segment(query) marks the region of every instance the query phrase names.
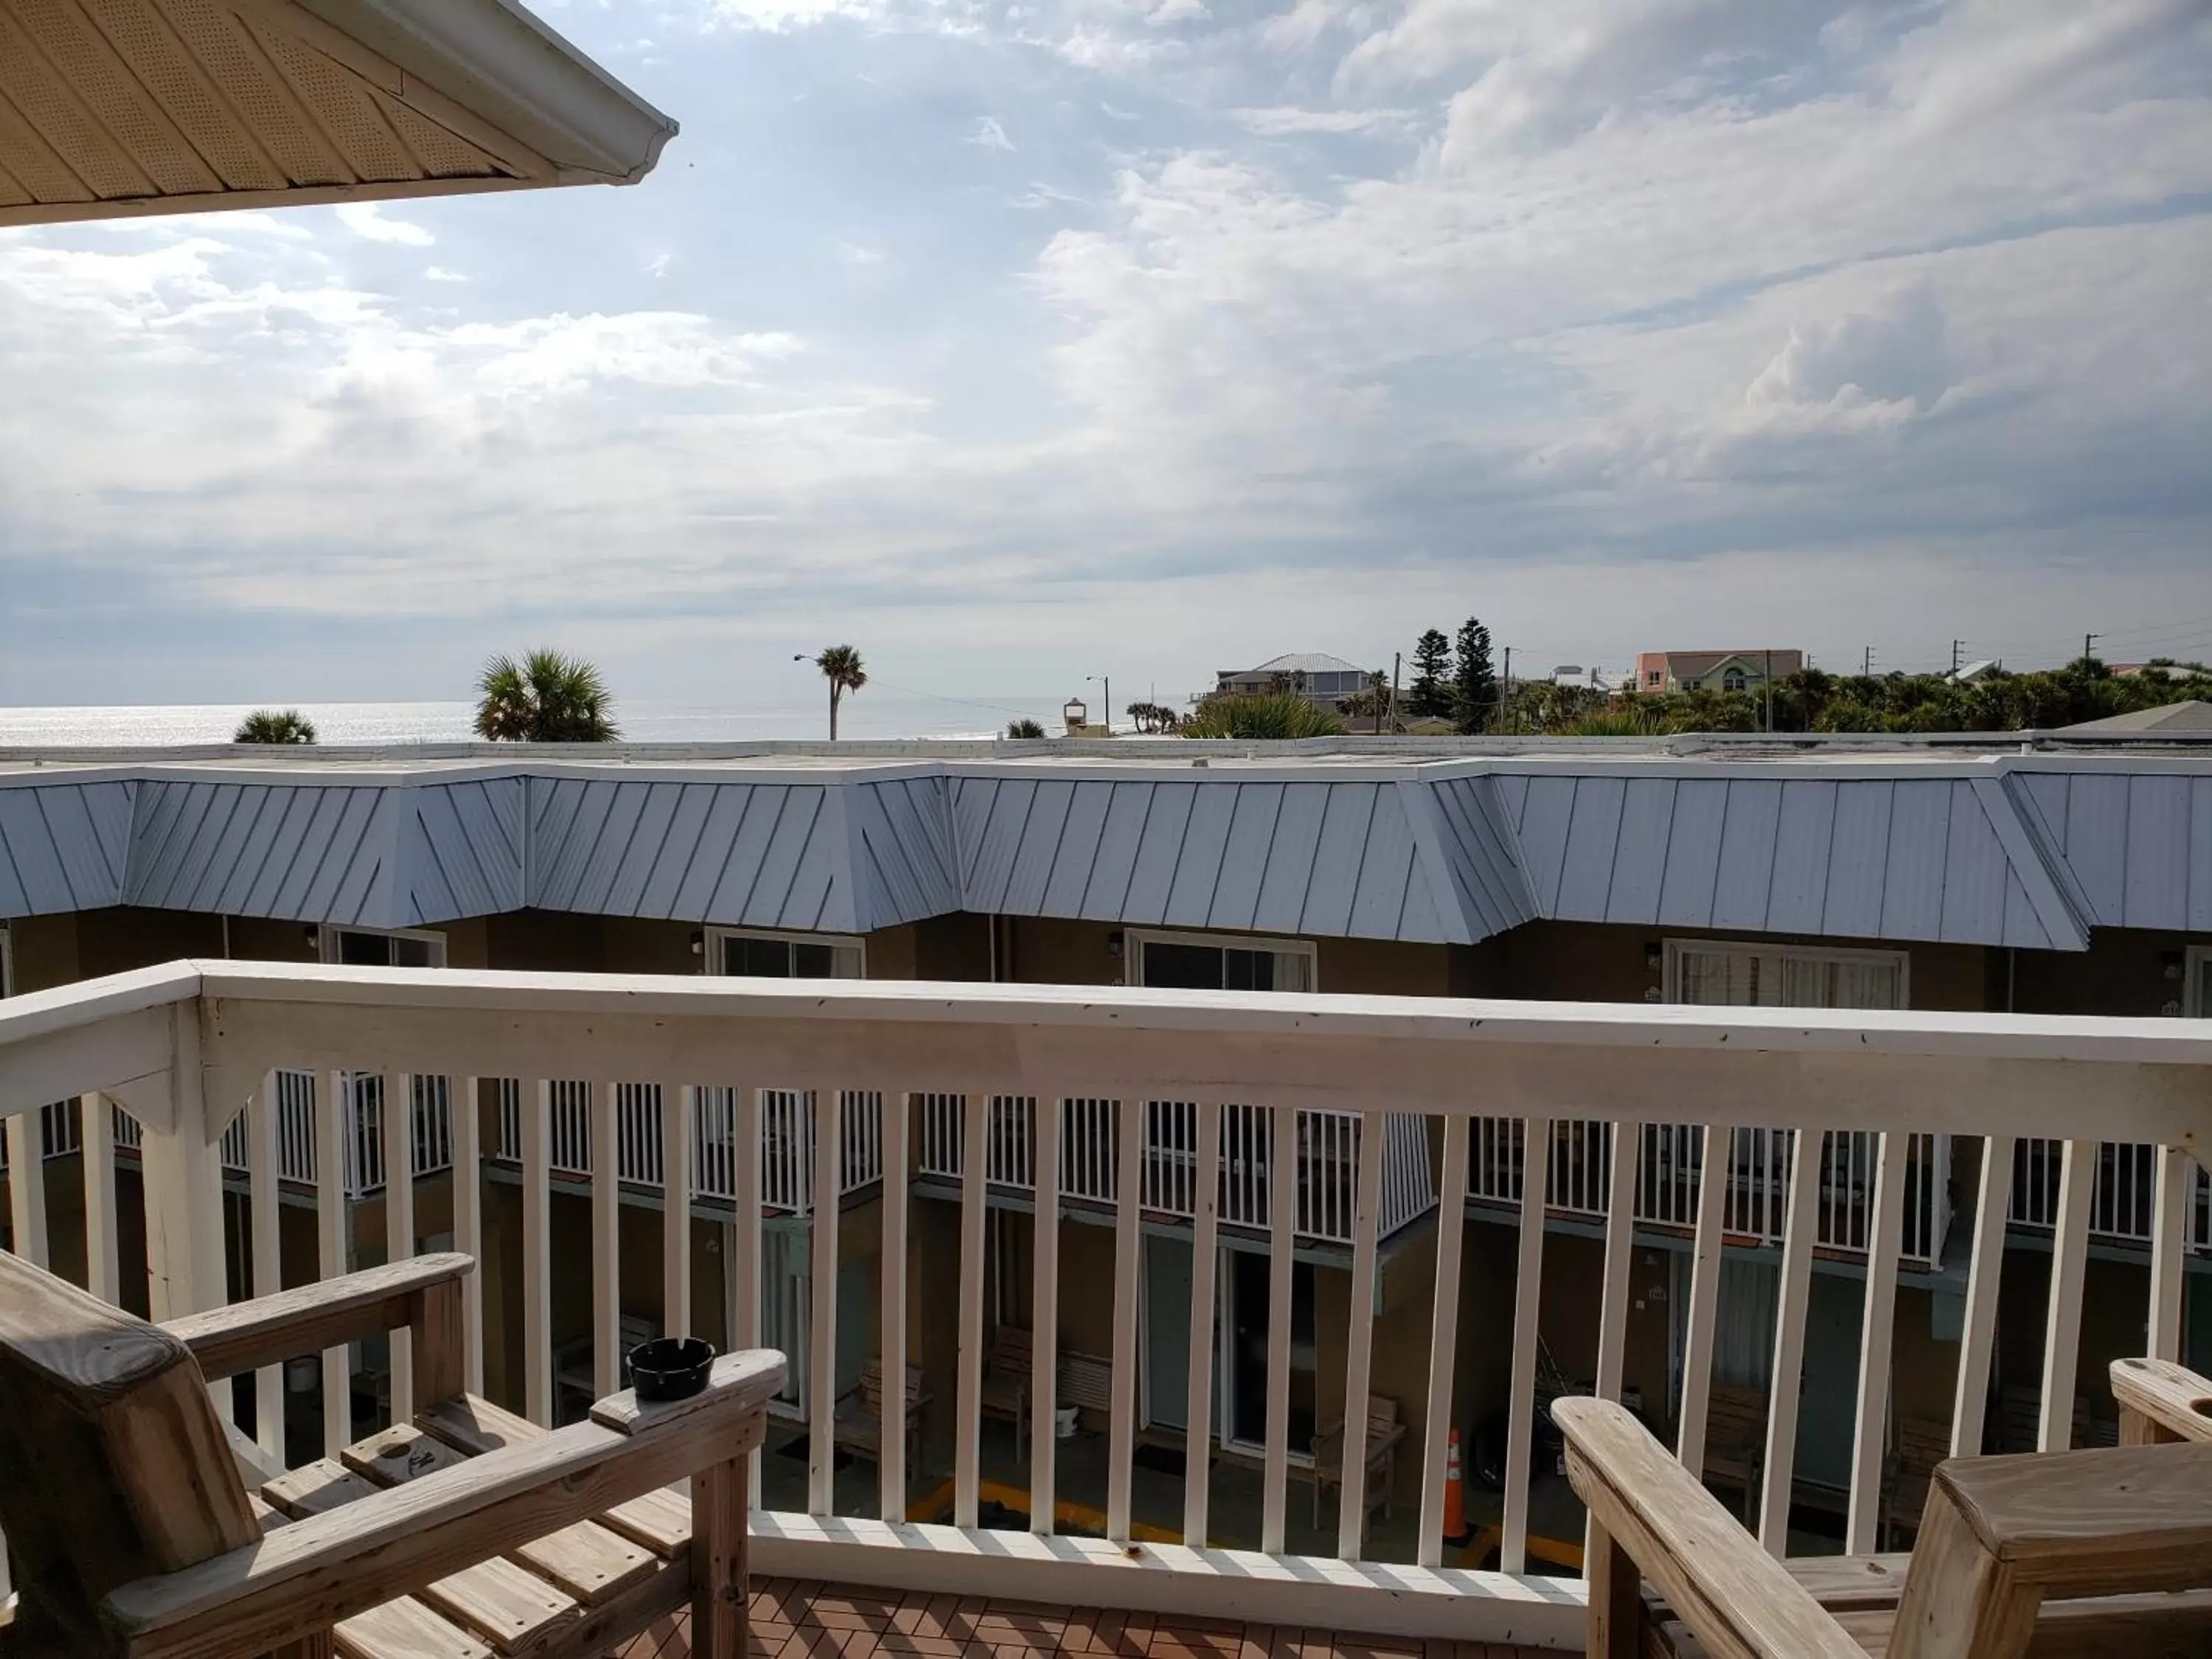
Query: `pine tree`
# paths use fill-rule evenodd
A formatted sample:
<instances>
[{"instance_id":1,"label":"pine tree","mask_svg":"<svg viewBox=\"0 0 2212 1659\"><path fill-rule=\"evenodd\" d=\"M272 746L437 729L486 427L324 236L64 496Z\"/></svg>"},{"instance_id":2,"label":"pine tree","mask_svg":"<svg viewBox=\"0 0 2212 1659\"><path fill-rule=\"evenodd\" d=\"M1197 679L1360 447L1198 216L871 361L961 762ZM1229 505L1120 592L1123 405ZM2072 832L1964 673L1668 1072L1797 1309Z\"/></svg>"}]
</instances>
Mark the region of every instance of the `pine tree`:
<instances>
[{"instance_id":1,"label":"pine tree","mask_svg":"<svg viewBox=\"0 0 2212 1659\"><path fill-rule=\"evenodd\" d=\"M1408 712L1416 718L1444 718L1452 713L1452 692L1449 683L1450 675L1450 641L1442 629L1431 629L1419 635L1413 654L1414 673L1407 694Z\"/></svg>"},{"instance_id":2,"label":"pine tree","mask_svg":"<svg viewBox=\"0 0 2212 1659\"><path fill-rule=\"evenodd\" d=\"M1459 732L1473 734L1487 727L1497 709L1498 684L1492 660L1492 644L1489 630L1476 618L1469 617L1458 630L1453 673L1451 716Z\"/></svg>"}]
</instances>

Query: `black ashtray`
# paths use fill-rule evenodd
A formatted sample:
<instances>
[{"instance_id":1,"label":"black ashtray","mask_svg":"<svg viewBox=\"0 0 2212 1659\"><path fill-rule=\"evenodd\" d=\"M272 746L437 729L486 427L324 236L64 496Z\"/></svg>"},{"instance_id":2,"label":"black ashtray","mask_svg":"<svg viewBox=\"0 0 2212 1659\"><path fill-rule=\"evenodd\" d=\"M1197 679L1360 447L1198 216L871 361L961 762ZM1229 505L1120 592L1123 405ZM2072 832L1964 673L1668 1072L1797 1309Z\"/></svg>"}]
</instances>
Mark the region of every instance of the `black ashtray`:
<instances>
[{"instance_id":1,"label":"black ashtray","mask_svg":"<svg viewBox=\"0 0 2212 1659\"><path fill-rule=\"evenodd\" d=\"M712 1345L698 1338L661 1338L651 1340L633 1349L628 1356L632 1383L640 1401L668 1401L686 1399L699 1394L705 1387L716 1352Z\"/></svg>"}]
</instances>

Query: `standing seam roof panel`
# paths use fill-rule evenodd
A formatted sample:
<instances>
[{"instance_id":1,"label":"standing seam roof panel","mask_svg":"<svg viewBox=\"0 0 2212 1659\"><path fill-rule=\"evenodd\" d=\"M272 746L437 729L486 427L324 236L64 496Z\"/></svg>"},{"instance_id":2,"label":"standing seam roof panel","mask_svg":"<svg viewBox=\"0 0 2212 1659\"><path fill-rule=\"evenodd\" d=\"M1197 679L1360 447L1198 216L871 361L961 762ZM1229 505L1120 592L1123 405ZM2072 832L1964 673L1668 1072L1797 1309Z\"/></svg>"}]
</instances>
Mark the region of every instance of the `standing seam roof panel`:
<instances>
[{"instance_id":1,"label":"standing seam roof panel","mask_svg":"<svg viewBox=\"0 0 2212 1659\"><path fill-rule=\"evenodd\" d=\"M1413 939L1424 942L1440 942L1443 937L1436 899L1418 865L1411 828L1395 787L1377 788L1365 852L1352 903L1349 932L1356 937Z\"/></svg>"},{"instance_id":2,"label":"standing seam roof panel","mask_svg":"<svg viewBox=\"0 0 2212 1659\"><path fill-rule=\"evenodd\" d=\"M1106 781L1087 780L1077 783L1063 823L1061 855L1056 860L1041 899L1042 914L1070 918L1080 915L1087 886L1097 866L1097 857L1116 785Z\"/></svg>"},{"instance_id":3,"label":"standing seam roof panel","mask_svg":"<svg viewBox=\"0 0 2212 1659\"><path fill-rule=\"evenodd\" d=\"M1283 785L1265 867L1255 894L1251 925L1255 931L1279 933L1298 933L1318 857L1322 830L1330 790L1328 784L1293 783Z\"/></svg>"},{"instance_id":4,"label":"standing seam roof panel","mask_svg":"<svg viewBox=\"0 0 2212 1659\"><path fill-rule=\"evenodd\" d=\"M317 788L301 792L308 800L308 813L278 884L257 912L264 915L302 920L309 914L308 896L322 868L336 854L335 838L347 820L347 811L354 799L353 791L333 788Z\"/></svg>"},{"instance_id":5,"label":"standing seam roof panel","mask_svg":"<svg viewBox=\"0 0 2212 1659\"><path fill-rule=\"evenodd\" d=\"M1628 780L1615 844L1615 862L1602 920L1612 922L1649 927L1658 921L1675 802L1676 783L1672 778L1635 778Z\"/></svg>"},{"instance_id":6,"label":"standing seam roof panel","mask_svg":"<svg viewBox=\"0 0 2212 1659\"><path fill-rule=\"evenodd\" d=\"M510 778L447 787L438 792L448 806L482 886L495 910L520 908L524 902L522 849L512 831L521 817L522 781Z\"/></svg>"},{"instance_id":7,"label":"standing seam roof panel","mask_svg":"<svg viewBox=\"0 0 2212 1659\"><path fill-rule=\"evenodd\" d=\"M1206 914L1206 926L1243 932L1251 930L1284 804L1285 785L1262 782L1239 787L1227 829L1219 869Z\"/></svg>"},{"instance_id":8,"label":"standing seam roof panel","mask_svg":"<svg viewBox=\"0 0 2212 1659\"><path fill-rule=\"evenodd\" d=\"M746 900L743 913L733 920L743 925L785 928L797 925L790 919L793 888L799 882L822 809L822 787L793 786L787 789L758 866L758 877Z\"/></svg>"},{"instance_id":9,"label":"standing seam roof panel","mask_svg":"<svg viewBox=\"0 0 2212 1659\"><path fill-rule=\"evenodd\" d=\"M271 791L264 785L226 786L229 809L221 831L194 859L189 885L180 886L177 895L178 908L198 910L210 908L230 878L246 846L249 843L264 807L270 804Z\"/></svg>"},{"instance_id":10,"label":"standing seam roof panel","mask_svg":"<svg viewBox=\"0 0 2212 1659\"><path fill-rule=\"evenodd\" d=\"M668 836L686 787L681 783L657 782L643 787L637 819L610 878L605 908L611 915L635 916L642 913L646 892L667 850Z\"/></svg>"},{"instance_id":11,"label":"standing seam roof panel","mask_svg":"<svg viewBox=\"0 0 2212 1659\"><path fill-rule=\"evenodd\" d=\"M2126 854L2129 835L2130 779L2123 775L2106 774L2075 774L2069 780L2064 847L2068 863L2092 906L2094 921L2106 926L2124 926Z\"/></svg>"},{"instance_id":12,"label":"standing seam roof panel","mask_svg":"<svg viewBox=\"0 0 2212 1659\"><path fill-rule=\"evenodd\" d=\"M1882 779L1839 784L1832 838L1827 891L1820 932L1853 938L1880 936L1893 808L1893 784Z\"/></svg>"},{"instance_id":13,"label":"standing seam roof panel","mask_svg":"<svg viewBox=\"0 0 2212 1659\"><path fill-rule=\"evenodd\" d=\"M1784 787L1777 823L1775 850L1765 926L1777 933L1818 933L1829 872L1836 809L1837 785L1826 780L1794 781Z\"/></svg>"},{"instance_id":14,"label":"standing seam roof panel","mask_svg":"<svg viewBox=\"0 0 2212 1659\"><path fill-rule=\"evenodd\" d=\"M296 789L270 788L256 811L251 830L227 871L220 872L222 884L210 895L207 907L222 914L239 915L258 882L261 872L279 850L296 818Z\"/></svg>"},{"instance_id":15,"label":"standing seam roof panel","mask_svg":"<svg viewBox=\"0 0 2212 1659\"><path fill-rule=\"evenodd\" d=\"M118 899L127 876L130 843L134 816L135 798L141 784L134 781L91 784L82 787L87 808L100 842L110 883Z\"/></svg>"},{"instance_id":16,"label":"standing seam roof panel","mask_svg":"<svg viewBox=\"0 0 2212 1659\"><path fill-rule=\"evenodd\" d=\"M1171 875L1164 920L1173 926L1206 927L1222 872L1230 828L1243 785L1210 783L1198 785L1185 831Z\"/></svg>"},{"instance_id":17,"label":"standing seam roof panel","mask_svg":"<svg viewBox=\"0 0 2212 1659\"><path fill-rule=\"evenodd\" d=\"M1766 927L1784 786L1779 781L1741 779L1729 782L1714 892L1712 926L1730 930L1762 930Z\"/></svg>"},{"instance_id":18,"label":"standing seam roof panel","mask_svg":"<svg viewBox=\"0 0 2212 1659\"><path fill-rule=\"evenodd\" d=\"M1619 839L1626 806L1626 781L1617 777L1593 776L1577 780L1571 820L1562 854L1559 886L1552 914L1577 920L1602 921L1609 909L1613 874L1618 861Z\"/></svg>"},{"instance_id":19,"label":"standing seam roof panel","mask_svg":"<svg viewBox=\"0 0 2212 1659\"><path fill-rule=\"evenodd\" d=\"M848 866L849 851L841 791L831 787L811 791L812 812L805 822L797 861L783 885L783 899L770 926L805 930L829 928L848 933L854 927L854 907L840 872ZM775 842L771 842L771 857L775 856Z\"/></svg>"},{"instance_id":20,"label":"standing seam roof panel","mask_svg":"<svg viewBox=\"0 0 2212 1659\"><path fill-rule=\"evenodd\" d=\"M977 803L987 811L976 842L973 866L966 884L969 907L991 914L1002 911L1038 785L1031 779L998 780L988 799Z\"/></svg>"},{"instance_id":21,"label":"standing seam roof panel","mask_svg":"<svg viewBox=\"0 0 2212 1659\"><path fill-rule=\"evenodd\" d=\"M1711 927L1729 784L1722 779L1678 781L1665 871L1662 878L1659 921L1661 924L1701 927Z\"/></svg>"},{"instance_id":22,"label":"standing seam roof panel","mask_svg":"<svg viewBox=\"0 0 2212 1659\"><path fill-rule=\"evenodd\" d=\"M301 919L315 921L356 921L361 919L357 907L371 888L379 861L374 826L383 791L377 788L345 788L340 811L329 842L329 854L320 862L304 895ZM353 894L352 903L342 902L342 894Z\"/></svg>"},{"instance_id":23,"label":"standing seam roof panel","mask_svg":"<svg viewBox=\"0 0 2212 1659\"><path fill-rule=\"evenodd\" d=\"M616 786L611 781L564 779L556 783L548 804L549 812L560 812L565 820L560 835L540 842L533 863L538 891L533 902L548 909L575 910L586 868L614 803Z\"/></svg>"},{"instance_id":24,"label":"standing seam roof panel","mask_svg":"<svg viewBox=\"0 0 2212 1659\"><path fill-rule=\"evenodd\" d=\"M2191 780L2182 776L2130 777L2122 914L2124 927L2170 929L2187 926Z\"/></svg>"},{"instance_id":25,"label":"standing seam roof panel","mask_svg":"<svg viewBox=\"0 0 2212 1659\"><path fill-rule=\"evenodd\" d=\"M1374 813L1379 786L1370 782L1331 786L1298 932L1339 936L1348 933L1367 841L1368 825Z\"/></svg>"},{"instance_id":26,"label":"standing seam roof panel","mask_svg":"<svg viewBox=\"0 0 2212 1659\"><path fill-rule=\"evenodd\" d=\"M1528 879L1540 913L1552 915L1559 905L1566 843L1575 810L1577 778L1547 776L1529 780L1526 803L1521 815L1520 840Z\"/></svg>"},{"instance_id":27,"label":"standing seam roof panel","mask_svg":"<svg viewBox=\"0 0 2212 1659\"><path fill-rule=\"evenodd\" d=\"M1493 779L1477 777L1449 781L1431 787L1428 792L1447 839L1444 848L1463 902L1475 924L1468 928L1470 939L1486 937L1534 918L1540 912L1517 852L1518 836L1510 826Z\"/></svg>"},{"instance_id":28,"label":"standing seam roof panel","mask_svg":"<svg viewBox=\"0 0 2212 1659\"><path fill-rule=\"evenodd\" d=\"M1121 920L1125 918L1127 897L1156 789L1151 781L1116 781L1103 786L1110 791L1094 867L1087 873L1079 913L1086 919Z\"/></svg>"},{"instance_id":29,"label":"standing seam roof panel","mask_svg":"<svg viewBox=\"0 0 2212 1659\"><path fill-rule=\"evenodd\" d=\"M76 908L90 908L120 897L120 875L108 862L88 798L88 790L104 786L72 786L36 787L28 791L60 866L70 900Z\"/></svg>"},{"instance_id":30,"label":"standing seam roof panel","mask_svg":"<svg viewBox=\"0 0 2212 1659\"><path fill-rule=\"evenodd\" d=\"M1186 830L1195 804L1195 784L1163 782L1153 786L1153 796L1138 845L1123 908L1125 921L1136 925L1158 925L1164 921Z\"/></svg>"},{"instance_id":31,"label":"standing seam roof panel","mask_svg":"<svg viewBox=\"0 0 2212 1659\"><path fill-rule=\"evenodd\" d=\"M1036 782L1018 843L1013 849L1002 898L997 908L1009 914L1030 915L1041 914L1043 898L1060 851L1062 836L1077 786L1073 780L1054 779Z\"/></svg>"},{"instance_id":32,"label":"standing seam roof panel","mask_svg":"<svg viewBox=\"0 0 2212 1659\"><path fill-rule=\"evenodd\" d=\"M641 844L647 858L655 842L647 826L652 810L671 785L625 783L613 785L613 796L579 879L575 908L611 915L627 914L633 901L623 884L626 872L632 868L632 851Z\"/></svg>"},{"instance_id":33,"label":"standing seam roof panel","mask_svg":"<svg viewBox=\"0 0 2212 1659\"><path fill-rule=\"evenodd\" d=\"M1944 873L1953 787L1948 781L1907 780L1896 784L1893 795L1892 821L1884 872L1880 933L1887 939L1934 939L1940 934Z\"/></svg>"},{"instance_id":34,"label":"standing seam roof panel","mask_svg":"<svg viewBox=\"0 0 2212 1659\"><path fill-rule=\"evenodd\" d=\"M2012 872L2004 850L1971 782L1954 783L1950 792L1949 826L1938 906L1937 937L1948 943L2006 943L2006 896Z\"/></svg>"},{"instance_id":35,"label":"standing seam roof panel","mask_svg":"<svg viewBox=\"0 0 2212 1659\"><path fill-rule=\"evenodd\" d=\"M679 884L669 902L667 914L687 920L702 919L710 914L733 844L754 792L749 786L708 786L708 802L698 834Z\"/></svg>"}]
</instances>

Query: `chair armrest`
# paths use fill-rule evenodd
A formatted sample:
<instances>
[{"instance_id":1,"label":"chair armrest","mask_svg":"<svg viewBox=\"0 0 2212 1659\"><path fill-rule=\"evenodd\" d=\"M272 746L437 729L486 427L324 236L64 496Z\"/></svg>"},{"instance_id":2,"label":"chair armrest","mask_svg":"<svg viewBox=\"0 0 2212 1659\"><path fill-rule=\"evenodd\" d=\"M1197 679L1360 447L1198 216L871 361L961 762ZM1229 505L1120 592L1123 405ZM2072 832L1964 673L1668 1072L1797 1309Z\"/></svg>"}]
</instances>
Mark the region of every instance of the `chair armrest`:
<instances>
[{"instance_id":1,"label":"chair armrest","mask_svg":"<svg viewBox=\"0 0 2212 1659\"><path fill-rule=\"evenodd\" d=\"M2212 1381L2172 1362L2137 1357L2112 1360L2109 1370L2112 1389L2123 1413L2123 1438L2127 1439L2136 1419L2149 1425L2151 1431L2136 1444L2152 1441L2212 1441Z\"/></svg>"},{"instance_id":2,"label":"chair armrest","mask_svg":"<svg viewBox=\"0 0 2212 1659\"><path fill-rule=\"evenodd\" d=\"M473 1563L487 1559L677 1480L740 1456L762 1443L767 1401L781 1387L786 1364L781 1353L754 1350L718 1358L705 1391L688 1401L640 1407L628 1392L599 1403L628 1428L596 1419L506 1448L278 1528L257 1543L169 1575L138 1580L112 1591L102 1605L103 1620L133 1659L199 1659L270 1651Z\"/></svg>"},{"instance_id":3,"label":"chair armrest","mask_svg":"<svg viewBox=\"0 0 2212 1659\"><path fill-rule=\"evenodd\" d=\"M1599 1531L1632 1560L1642 1577L1662 1592L1676 1615L1716 1655L1747 1656L1789 1654L1798 1659L1864 1659L1864 1651L1779 1563L1766 1553L1695 1477L1673 1458L1634 1416L1616 1402L1572 1396L1554 1402L1552 1416L1565 1437L1570 1481Z\"/></svg>"},{"instance_id":4,"label":"chair armrest","mask_svg":"<svg viewBox=\"0 0 2212 1659\"><path fill-rule=\"evenodd\" d=\"M209 1382L303 1356L368 1335L417 1322L417 1311L428 1294L464 1279L476 1265L465 1254L441 1253L407 1259L167 1322L162 1328L187 1345Z\"/></svg>"}]
</instances>

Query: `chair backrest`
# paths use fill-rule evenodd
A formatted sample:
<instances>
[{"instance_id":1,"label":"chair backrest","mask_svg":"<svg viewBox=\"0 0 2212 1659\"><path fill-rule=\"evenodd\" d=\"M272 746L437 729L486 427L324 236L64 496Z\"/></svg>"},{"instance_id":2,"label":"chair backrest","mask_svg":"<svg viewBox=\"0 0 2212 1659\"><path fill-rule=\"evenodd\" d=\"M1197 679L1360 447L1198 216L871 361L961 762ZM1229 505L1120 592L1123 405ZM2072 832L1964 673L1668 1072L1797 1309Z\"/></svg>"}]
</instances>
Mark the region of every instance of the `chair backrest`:
<instances>
[{"instance_id":1,"label":"chair backrest","mask_svg":"<svg viewBox=\"0 0 2212 1659\"><path fill-rule=\"evenodd\" d=\"M1019 1376L1027 1375L1032 1370L1034 1352L1031 1331L1026 1328L1002 1324L997 1329L989 1358L990 1369L995 1373Z\"/></svg>"},{"instance_id":2,"label":"chair backrest","mask_svg":"<svg viewBox=\"0 0 2212 1659\"><path fill-rule=\"evenodd\" d=\"M140 1577L178 1570L259 1540L261 1534L198 1366L181 1340L12 1255L0 1254L0 1520L15 1561L23 1638L33 1652L42 1642L75 1650L104 1648L98 1604L112 1589Z\"/></svg>"},{"instance_id":3,"label":"chair backrest","mask_svg":"<svg viewBox=\"0 0 2212 1659\"><path fill-rule=\"evenodd\" d=\"M883 1367L880 1356L871 1356L863 1364L857 1386L862 1402L867 1410L879 1414L884 1402ZM910 1363L907 1369L907 1409L912 1413L921 1388L922 1370L919 1364Z\"/></svg>"},{"instance_id":4,"label":"chair backrest","mask_svg":"<svg viewBox=\"0 0 2212 1659\"><path fill-rule=\"evenodd\" d=\"M1715 1382L1711 1387L1708 1398L1707 1440L1708 1446L1733 1446L1762 1441L1768 1402L1765 1391L1750 1386Z\"/></svg>"},{"instance_id":5,"label":"chair backrest","mask_svg":"<svg viewBox=\"0 0 2212 1659\"><path fill-rule=\"evenodd\" d=\"M1370 1443L1386 1438L1398 1423L1398 1406L1393 1399L1370 1394L1368 1400L1367 1431Z\"/></svg>"}]
</instances>

